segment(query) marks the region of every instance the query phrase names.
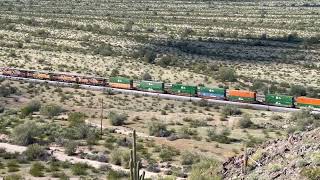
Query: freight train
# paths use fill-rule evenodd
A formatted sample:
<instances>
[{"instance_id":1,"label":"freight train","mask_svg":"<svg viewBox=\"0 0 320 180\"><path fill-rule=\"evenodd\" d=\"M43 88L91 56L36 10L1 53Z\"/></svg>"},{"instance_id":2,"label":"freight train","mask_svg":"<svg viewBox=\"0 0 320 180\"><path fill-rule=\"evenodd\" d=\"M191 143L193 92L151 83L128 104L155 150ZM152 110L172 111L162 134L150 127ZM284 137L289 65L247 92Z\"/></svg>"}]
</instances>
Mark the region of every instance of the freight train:
<instances>
[{"instance_id":1,"label":"freight train","mask_svg":"<svg viewBox=\"0 0 320 180\"><path fill-rule=\"evenodd\" d=\"M249 103L259 103L268 105L292 108L303 108L303 107L319 109L320 107L320 99L305 97L296 97L284 95L272 94L266 94L263 101L258 101L256 92L241 90L227 90L223 88L213 88L202 86L195 86L180 84L173 84L166 87L164 82L148 81L133 81L132 79L124 77L112 77L108 79L100 77L86 76L68 73L59 73L42 71L38 71L21 69L4 67L0 67L0 74L6 76L27 78L36 79L55 81L90 85L124 89L135 90L158 93L164 93L179 95L183 96L198 97L205 99L216 99Z\"/></svg>"}]
</instances>

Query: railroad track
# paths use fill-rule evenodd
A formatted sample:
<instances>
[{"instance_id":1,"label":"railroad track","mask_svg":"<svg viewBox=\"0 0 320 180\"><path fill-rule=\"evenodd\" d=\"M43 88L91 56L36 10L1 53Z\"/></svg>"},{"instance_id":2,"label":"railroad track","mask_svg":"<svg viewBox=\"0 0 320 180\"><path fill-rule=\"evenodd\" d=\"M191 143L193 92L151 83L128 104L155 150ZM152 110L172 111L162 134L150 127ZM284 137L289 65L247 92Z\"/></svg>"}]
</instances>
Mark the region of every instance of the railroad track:
<instances>
[{"instance_id":1,"label":"railroad track","mask_svg":"<svg viewBox=\"0 0 320 180\"><path fill-rule=\"evenodd\" d=\"M24 81L36 83L45 83L56 86L68 87L72 87L76 85L80 88L91 90L100 91L109 91L126 94L133 95L138 95L156 97L166 99L176 100L183 101L187 101L198 102L202 100L202 98L196 97L190 97L177 95L148 92L134 90L120 89L108 87L79 84L73 83L44 80L34 79L29 78L15 77L10 76L0 75L0 78L2 78L20 81ZM211 99L207 99L208 102L213 104L220 105L231 105L236 106L242 108L271 111L278 112L296 112L301 110L301 109L282 107L265 105L263 104L253 104L241 102L237 102L222 100ZM313 110L312 113L315 114L320 114L320 111Z\"/></svg>"}]
</instances>

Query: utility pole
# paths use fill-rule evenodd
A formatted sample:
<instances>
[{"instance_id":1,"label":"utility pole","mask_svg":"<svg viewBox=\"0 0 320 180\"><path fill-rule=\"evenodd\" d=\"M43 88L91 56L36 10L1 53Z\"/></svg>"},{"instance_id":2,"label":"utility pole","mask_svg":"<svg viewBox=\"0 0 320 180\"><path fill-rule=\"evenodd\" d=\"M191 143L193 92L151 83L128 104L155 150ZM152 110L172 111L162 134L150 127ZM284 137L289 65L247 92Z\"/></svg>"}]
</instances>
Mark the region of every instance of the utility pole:
<instances>
[{"instance_id":1,"label":"utility pole","mask_svg":"<svg viewBox=\"0 0 320 180\"><path fill-rule=\"evenodd\" d=\"M101 138L102 140L103 132L102 122L103 120L103 115L104 103L103 98L100 99L101 103L101 114L100 127L101 133L100 131Z\"/></svg>"}]
</instances>

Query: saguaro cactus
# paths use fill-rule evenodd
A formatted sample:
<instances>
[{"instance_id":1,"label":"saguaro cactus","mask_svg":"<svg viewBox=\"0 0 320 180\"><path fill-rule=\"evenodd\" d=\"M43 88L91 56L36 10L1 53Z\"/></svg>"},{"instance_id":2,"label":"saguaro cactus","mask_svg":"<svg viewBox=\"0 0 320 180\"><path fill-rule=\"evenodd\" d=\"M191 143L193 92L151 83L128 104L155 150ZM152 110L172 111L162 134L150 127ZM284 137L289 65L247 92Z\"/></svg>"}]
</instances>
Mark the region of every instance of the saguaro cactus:
<instances>
[{"instance_id":1,"label":"saguaro cactus","mask_svg":"<svg viewBox=\"0 0 320 180\"><path fill-rule=\"evenodd\" d=\"M133 139L132 148L130 152L130 179L133 180L144 180L145 172L143 171L144 172L140 175L139 173L140 169L140 161L137 161L136 146L136 132L134 129L133 134Z\"/></svg>"}]
</instances>

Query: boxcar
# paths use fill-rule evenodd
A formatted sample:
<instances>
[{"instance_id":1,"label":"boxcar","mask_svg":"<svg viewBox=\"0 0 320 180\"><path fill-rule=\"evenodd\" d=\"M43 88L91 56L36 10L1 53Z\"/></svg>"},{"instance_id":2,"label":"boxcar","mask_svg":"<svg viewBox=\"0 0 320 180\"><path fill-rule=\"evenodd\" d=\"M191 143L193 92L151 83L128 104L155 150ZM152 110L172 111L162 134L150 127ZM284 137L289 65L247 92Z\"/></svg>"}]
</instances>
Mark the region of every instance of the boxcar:
<instances>
[{"instance_id":1,"label":"boxcar","mask_svg":"<svg viewBox=\"0 0 320 180\"><path fill-rule=\"evenodd\" d=\"M133 89L133 80L129 79L130 78L120 77L111 77L109 80L109 85L113 88L129 89Z\"/></svg>"},{"instance_id":2,"label":"boxcar","mask_svg":"<svg viewBox=\"0 0 320 180\"><path fill-rule=\"evenodd\" d=\"M250 102L256 102L256 92L241 90L229 90L228 93L228 99L231 101Z\"/></svg>"},{"instance_id":3,"label":"boxcar","mask_svg":"<svg viewBox=\"0 0 320 180\"><path fill-rule=\"evenodd\" d=\"M153 92L164 93L164 84L163 82L147 81L139 81L141 82L137 85L137 89L140 90L144 91Z\"/></svg>"},{"instance_id":4,"label":"boxcar","mask_svg":"<svg viewBox=\"0 0 320 180\"><path fill-rule=\"evenodd\" d=\"M211 88L202 86L198 86L198 88L197 93L199 97L207 98L224 99L226 98L226 90L223 88Z\"/></svg>"},{"instance_id":5,"label":"boxcar","mask_svg":"<svg viewBox=\"0 0 320 180\"><path fill-rule=\"evenodd\" d=\"M272 94L268 94L266 95L265 96L265 100L266 104L271 105L287 107L294 107L294 97L292 96L280 95Z\"/></svg>"},{"instance_id":6,"label":"boxcar","mask_svg":"<svg viewBox=\"0 0 320 180\"><path fill-rule=\"evenodd\" d=\"M172 84L172 85L171 89L172 93L180 95L191 96L196 96L197 94L197 86L193 86L180 84Z\"/></svg>"},{"instance_id":7,"label":"boxcar","mask_svg":"<svg viewBox=\"0 0 320 180\"><path fill-rule=\"evenodd\" d=\"M320 99L313 98L303 97L297 97L296 100L297 106L300 107L305 107L316 108L320 108Z\"/></svg>"}]
</instances>

